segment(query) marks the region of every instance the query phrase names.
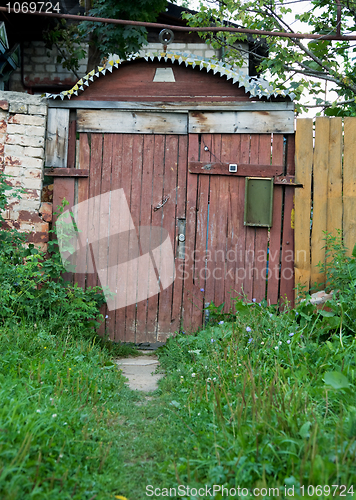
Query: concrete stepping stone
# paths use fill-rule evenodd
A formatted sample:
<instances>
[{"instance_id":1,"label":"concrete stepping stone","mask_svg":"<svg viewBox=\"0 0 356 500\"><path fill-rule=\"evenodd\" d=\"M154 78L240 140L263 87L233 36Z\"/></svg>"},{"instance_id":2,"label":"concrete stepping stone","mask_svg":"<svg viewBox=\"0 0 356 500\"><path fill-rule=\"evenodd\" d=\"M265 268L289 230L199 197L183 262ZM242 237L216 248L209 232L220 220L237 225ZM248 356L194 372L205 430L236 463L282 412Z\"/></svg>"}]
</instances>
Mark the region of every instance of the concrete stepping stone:
<instances>
[{"instance_id":1,"label":"concrete stepping stone","mask_svg":"<svg viewBox=\"0 0 356 500\"><path fill-rule=\"evenodd\" d=\"M142 356L118 359L115 362L122 371L123 375L128 378L129 389L147 392L155 391L158 387L158 381L165 375L154 373L159 363L157 355L151 355L149 356Z\"/></svg>"}]
</instances>

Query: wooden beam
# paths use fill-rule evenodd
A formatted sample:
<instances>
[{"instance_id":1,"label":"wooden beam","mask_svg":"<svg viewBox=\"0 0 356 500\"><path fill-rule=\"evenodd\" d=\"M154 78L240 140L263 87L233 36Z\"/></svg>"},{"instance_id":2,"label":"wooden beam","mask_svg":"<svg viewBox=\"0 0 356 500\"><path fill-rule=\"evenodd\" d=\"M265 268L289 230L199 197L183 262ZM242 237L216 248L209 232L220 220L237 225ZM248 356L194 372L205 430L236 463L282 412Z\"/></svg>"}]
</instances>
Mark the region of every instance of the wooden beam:
<instances>
[{"instance_id":1,"label":"wooden beam","mask_svg":"<svg viewBox=\"0 0 356 500\"><path fill-rule=\"evenodd\" d=\"M64 168L44 168L44 175L52 177L88 177L89 175L89 170L87 169Z\"/></svg>"},{"instance_id":2,"label":"wooden beam","mask_svg":"<svg viewBox=\"0 0 356 500\"><path fill-rule=\"evenodd\" d=\"M294 103L289 101L281 102L255 101L247 101L201 102L196 103L192 102L168 102L158 101L154 102L144 101L108 101L62 100L53 100L49 99L48 104L49 108L87 109L110 109L133 110L142 110L177 111L179 112L192 110L213 111L269 111L290 111L294 112Z\"/></svg>"},{"instance_id":3,"label":"wooden beam","mask_svg":"<svg viewBox=\"0 0 356 500\"><path fill-rule=\"evenodd\" d=\"M229 163L209 163L194 161L188 162L188 169L191 174L226 175L244 177L252 176L255 177L267 177L282 176L284 169L283 165L278 166L246 164L237 164L237 172L229 172Z\"/></svg>"},{"instance_id":4,"label":"wooden beam","mask_svg":"<svg viewBox=\"0 0 356 500\"><path fill-rule=\"evenodd\" d=\"M105 133L126 133L149 134L187 134L187 113L164 113L149 111L132 111L110 110L78 110L77 115L77 132Z\"/></svg>"},{"instance_id":5,"label":"wooden beam","mask_svg":"<svg viewBox=\"0 0 356 500\"><path fill-rule=\"evenodd\" d=\"M254 111L250 107L250 112L240 111L217 111L211 112L191 111L189 114L189 133L254 133L258 134L269 133L273 133L294 134L294 111Z\"/></svg>"}]
</instances>

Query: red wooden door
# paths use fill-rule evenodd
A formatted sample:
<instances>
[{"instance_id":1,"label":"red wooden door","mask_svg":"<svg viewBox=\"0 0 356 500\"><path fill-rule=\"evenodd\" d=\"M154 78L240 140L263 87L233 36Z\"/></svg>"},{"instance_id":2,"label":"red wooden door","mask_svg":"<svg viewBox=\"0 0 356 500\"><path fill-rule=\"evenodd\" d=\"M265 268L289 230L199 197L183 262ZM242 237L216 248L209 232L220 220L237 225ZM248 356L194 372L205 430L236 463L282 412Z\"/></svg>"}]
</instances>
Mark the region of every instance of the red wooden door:
<instances>
[{"instance_id":1,"label":"red wooden door","mask_svg":"<svg viewBox=\"0 0 356 500\"><path fill-rule=\"evenodd\" d=\"M292 302L294 281L293 242L293 187L274 186L273 223L271 228L244 226L245 180L244 176L189 173L188 162L237 163L251 165L246 170L249 176L259 175L259 165L282 165L283 174L294 175L294 137L277 134L203 134L177 135L139 134L107 134L79 133L79 168L89 170L89 177L77 179L75 196L68 197L76 204L119 189L123 189L134 227L138 236L142 227L162 228L162 243L165 230L172 244L176 271L173 283L146 299L112 310L104 305L102 312L105 318L101 333L108 333L112 340L139 344L165 342L168 336L179 330L194 331L204 323L204 304L214 302L217 306L224 302L226 312L233 306L233 299L243 293L249 301L254 299L258 302L265 298L272 304L285 296ZM96 272L75 274L75 281L83 287L101 285ZM80 220L79 227L90 233L92 227L100 227L95 210ZM110 239L103 255L110 261L118 250ZM137 273L138 279L147 271L139 267ZM107 210L115 214L115 206L108 206ZM130 257L130 240L125 253ZM55 193L59 201L62 193Z\"/></svg>"},{"instance_id":2,"label":"red wooden door","mask_svg":"<svg viewBox=\"0 0 356 500\"><path fill-rule=\"evenodd\" d=\"M79 141L79 164L81 168L89 168L89 179L78 179L78 190L77 203L122 188L124 191L134 226L138 236L141 228L149 226L167 230L176 256L177 228L177 219L185 219L187 156L187 135L115 134L93 134L81 133ZM101 309L106 321L102 328L102 334L106 330L112 340L125 342L146 343L165 342L168 336L180 329L182 308L183 283L179 275L172 284L155 295L133 304L110 311L106 306ZM91 286L100 285L97 274L90 273L75 275L76 281L82 286ZM111 239L107 253L108 260L112 261L112 252L118 251ZM88 217L87 225L95 223L95 213ZM139 279L147 270L142 268L137 270ZM108 205L108 210L114 213L116 207ZM161 244L164 239L163 230Z\"/></svg>"},{"instance_id":3,"label":"red wooden door","mask_svg":"<svg viewBox=\"0 0 356 500\"><path fill-rule=\"evenodd\" d=\"M233 299L243 294L249 301L253 300L259 302L266 297L268 303L276 304L280 295L293 301L294 274L292 213L293 207L293 189L276 185L274 189L273 212L273 223L271 228L244 226L245 180L243 176L189 173L187 181L187 227L184 293L184 328L188 331L194 331L203 323L203 306L212 302L216 305L225 304L225 312L233 306ZM293 174L294 138L290 135L288 142L283 135L273 134L191 134L189 138L188 160L212 163L234 163L251 164L247 176L260 176L258 165L284 166L282 174Z\"/></svg>"}]
</instances>

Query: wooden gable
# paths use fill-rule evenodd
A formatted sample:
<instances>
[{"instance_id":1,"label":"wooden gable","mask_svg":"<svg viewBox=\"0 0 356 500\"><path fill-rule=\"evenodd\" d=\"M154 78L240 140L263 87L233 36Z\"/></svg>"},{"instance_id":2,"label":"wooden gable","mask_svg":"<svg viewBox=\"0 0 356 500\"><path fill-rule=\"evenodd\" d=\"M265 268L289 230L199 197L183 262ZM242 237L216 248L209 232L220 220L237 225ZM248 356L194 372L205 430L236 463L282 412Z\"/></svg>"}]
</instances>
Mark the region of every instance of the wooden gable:
<instances>
[{"instance_id":1,"label":"wooden gable","mask_svg":"<svg viewBox=\"0 0 356 500\"><path fill-rule=\"evenodd\" d=\"M243 87L239 87L231 81L227 81L226 76L221 76L212 72L208 73L205 69L188 67L167 62L153 61L146 61L141 59L123 64L118 71L114 71L97 80L80 95L76 100L129 101L192 101L198 102L205 101L250 101L250 96ZM175 82L160 82L154 81L157 68L170 68L173 72Z\"/></svg>"}]
</instances>

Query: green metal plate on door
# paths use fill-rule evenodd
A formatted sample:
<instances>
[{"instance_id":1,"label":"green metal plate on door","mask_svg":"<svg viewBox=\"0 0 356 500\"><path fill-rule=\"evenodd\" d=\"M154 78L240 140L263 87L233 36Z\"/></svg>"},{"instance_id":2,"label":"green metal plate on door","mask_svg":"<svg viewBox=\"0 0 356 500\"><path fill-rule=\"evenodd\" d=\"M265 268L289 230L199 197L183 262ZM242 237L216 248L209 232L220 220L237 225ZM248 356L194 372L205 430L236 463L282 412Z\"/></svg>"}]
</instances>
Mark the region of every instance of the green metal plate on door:
<instances>
[{"instance_id":1,"label":"green metal plate on door","mask_svg":"<svg viewBox=\"0 0 356 500\"><path fill-rule=\"evenodd\" d=\"M273 188L273 178L245 177L245 200L244 221L244 225L251 226L255 226L272 227Z\"/></svg>"}]
</instances>

